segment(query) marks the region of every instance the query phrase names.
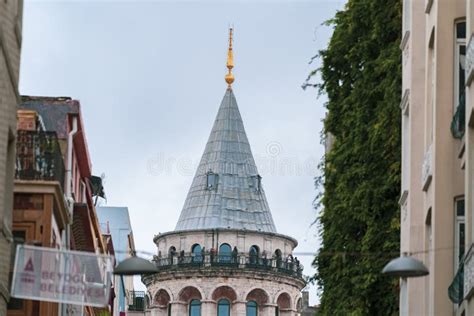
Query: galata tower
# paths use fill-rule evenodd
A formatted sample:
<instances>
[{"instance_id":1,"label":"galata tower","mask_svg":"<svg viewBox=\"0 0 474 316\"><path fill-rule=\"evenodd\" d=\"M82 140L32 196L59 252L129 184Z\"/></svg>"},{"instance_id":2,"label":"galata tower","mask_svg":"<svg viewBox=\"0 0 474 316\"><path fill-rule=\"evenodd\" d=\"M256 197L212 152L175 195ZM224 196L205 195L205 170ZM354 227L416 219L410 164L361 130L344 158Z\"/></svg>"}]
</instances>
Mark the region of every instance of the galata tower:
<instances>
[{"instance_id":1,"label":"galata tower","mask_svg":"<svg viewBox=\"0 0 474 316\"><path fill-rule=\"evenodd\" d=\"M266 198L261 177L258 172L232 88L233 74L232 28L230 30L226 81L228 86L219 109L201 160L174 231L159 234L153 238L158 250L154 260L159 269L158 273L141 278L147 288L146 300L146 314L156 316L298 316L301 304L300 292L305 285L302 275L302 265L291 255L298 242L294 239L277 232Z\"/></svg>"}]
</instances>

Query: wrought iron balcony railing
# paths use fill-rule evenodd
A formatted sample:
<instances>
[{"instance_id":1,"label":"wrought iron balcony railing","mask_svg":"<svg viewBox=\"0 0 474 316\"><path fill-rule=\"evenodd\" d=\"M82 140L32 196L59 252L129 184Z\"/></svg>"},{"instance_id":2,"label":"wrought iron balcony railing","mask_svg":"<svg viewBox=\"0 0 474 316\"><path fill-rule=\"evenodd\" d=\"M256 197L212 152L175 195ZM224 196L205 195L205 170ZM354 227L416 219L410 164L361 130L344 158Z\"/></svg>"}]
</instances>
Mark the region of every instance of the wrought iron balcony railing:
<instances>
[{"instance_id":1,"label":"wrought iron balcony railing","mask_svg":"<svg viewBox=\"0 0 474 316\"><path fill-rule=\"evenodd\" d=\"M64 182L65 168L60 148L57 137L56 132L44 132L19 130L17 137L17 146L15 176L16 179L25 180L35 180L58 181L62 186Z\"/></svg>"},{"instance_id":2,"label":"wrought iron balcony railing","mask_svg":"<svg viewBox=\"0 0 474 316\"><path fill-rule=\"evenodd\" d=\"M145 292L143 291L133 291L129 292L129 303L128 310L131 311L139 311L137 312L145 311Z\"/></svg>"},{"instance_id":3,"label":"wrought iron balcony railing","mask_svg":"<svg viewBox=\"0 0 474 316\"><path fill-rule=\"evenodd\" d=\"M458 270L451 284L448 289L448 295L451 301L456 304L461 304L464 298L464 260L461 260L460 264L459 265Z\"/></svg>"},{"instance_id":4,"label":"wrought iron balcony railing","mask_svg":"<svg viewBox=\"0 0 474 316\"><path fill-rule=\"evenodd\" d=\"M155 256L153 261L155 262L159 270L162 271L170 269L194 267L228 267L238 269L243 269L248 268L253 269L264 270L272 272L280 273L299 278L303 278L303 265L294 259L272 258L266 258L258 256L254 256L243 254L234 255L230 254L221 254L213 255L208 253L199 255L194 255L189 253L184 255L174 255L163 258Z\"/></svg>"},{"instance_id":5,"label":"wrought iron balcony railing","mask_svg":"<svg viewBox=\"0 0 474 316\"><path fill-rule=\"evenodd\" d=\"M465 96L464 94L460 96L460 98L459 103L456 110L455 114L453 117L451 125L451 130L453 137L457 139L461 139L464 135L465 131Z\"/></svg>"}]
</instances>

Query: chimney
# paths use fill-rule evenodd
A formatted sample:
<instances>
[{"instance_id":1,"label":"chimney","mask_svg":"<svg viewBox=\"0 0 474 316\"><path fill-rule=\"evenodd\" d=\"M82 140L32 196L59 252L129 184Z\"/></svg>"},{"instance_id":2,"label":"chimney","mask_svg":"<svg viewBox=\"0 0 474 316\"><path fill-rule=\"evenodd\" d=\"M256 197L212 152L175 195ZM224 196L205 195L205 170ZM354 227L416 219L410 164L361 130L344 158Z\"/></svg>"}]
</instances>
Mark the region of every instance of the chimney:
<instances>
[{"instance_id":1,"label":"chimney","mask_svg":"<svg viewBox=\"0 0 474 316\"><path fill-rule=\"evenodd\" d=\"M32 110L17 110L17 130L22 130L33 131L37 130L37 125L38 115L36 111Z\"/></svg>"}]
</instances>

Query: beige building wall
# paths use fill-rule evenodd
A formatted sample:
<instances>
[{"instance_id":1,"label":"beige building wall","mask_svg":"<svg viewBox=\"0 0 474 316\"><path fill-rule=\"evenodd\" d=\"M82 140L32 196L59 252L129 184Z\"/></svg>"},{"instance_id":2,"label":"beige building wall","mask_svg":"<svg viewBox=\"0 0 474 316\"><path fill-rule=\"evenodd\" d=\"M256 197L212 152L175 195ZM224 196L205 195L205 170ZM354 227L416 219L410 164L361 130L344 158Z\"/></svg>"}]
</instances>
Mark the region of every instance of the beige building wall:
<instances>
[{"instance_id":1,"label":"beige building wall","mask_svg":"<svg viewBox=\"0 0 474 316\"><path fill-rule=\"evenodd\" d=\"M460 226L466 219L458 214L459 202L465 198L465 169L469 170L469 163L463 155L467 136L455 138L451 130L452 121L460 103L458 89L463 86L459 81L458 63L464 63L459 47L467 39L456 36L456 24L466 20L466 0L404 0L403 38L401 46L403 67L402 100L402 195L400 199L401 215L401 251L423 261L431 273L425 278L401 279L400 307L401 315L461 315L464 310L464 304L455 304L449 299L448 290L458 270L460 247ZM466 214L468 209L466 202ZM468 228L466 234L470 233Z\"/></svg>"},{"instance_id":2,"label":"beige building wall","mask_svg":"<svg viewBox=\"0 0 474 316\"><path fill-rule=\"evenodd\" d=\"M6 315L6 305L9 298L9 282L8 278L10 266L11 229L12 217L13 184L14 170L16 124L16 106L19 102L18 84L19 78L19 70L21 43L22 21L22 0L10 0L6 1L0 1L0 233L0 252L2 255L0 259L0 315Z\"/></svg>"},{"instance_id":3,"label":"beige building wall","mask_svg":"<svg viewBox=\"0 0 474 316\"><path fill-rule=\"evenodd\" d=\"M402 113L402 194L400 199L401 215L401 252L410 254L419 260L424 261L425 239L425 230L424 193L422 189L422 166L425 154L424 131L423 127L425 118L425 61L426 57L425 36L425 7L423 1L405 1L403 24L403 37L401 45L403 73L402 80L402 101L400 105ZM400 307L401 315L427 315L426 304L419 303L426 289L424 279L403 279L400 284Z\"/></svg>"}]
</instances>

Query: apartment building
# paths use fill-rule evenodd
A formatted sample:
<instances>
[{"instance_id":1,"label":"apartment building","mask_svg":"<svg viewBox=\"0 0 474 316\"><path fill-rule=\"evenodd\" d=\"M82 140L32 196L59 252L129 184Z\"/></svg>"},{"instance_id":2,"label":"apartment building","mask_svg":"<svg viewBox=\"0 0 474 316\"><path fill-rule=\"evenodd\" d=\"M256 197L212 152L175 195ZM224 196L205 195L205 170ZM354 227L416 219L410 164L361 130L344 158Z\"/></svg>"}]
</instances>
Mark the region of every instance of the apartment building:
<instances>
[{"instance_id":1,"label":"apartment building","mask_svg":"<svg viewBox=\"0 0 474 316\"><path fill-rule=\"evenodd\" d=\"M12 239L11 227L13 198L13 175L15 156L15 141L16 133L15 120L16 106L20 100L18 89L19 75L20 54L22 41L22 22L23 0L17 0L13 1L0 1L0 252L3 256L0 256L0 315L5 315L9 298L9 279L11 243Z\"/></svg>"},{"instance_id":2,"label":"apartment building","mask_svg":"<svg viewBox=\"0 0 474 316\"><path fill-rule=\"evenodd\" d=\"M95 208L95 196L103 194L101 179L92 175L92 169L79 102L66 97L33 97L23 96L17 112L17 143L16 148L13 215L13 230L14 244L24 243L61 249L70 249L105 254L111 252L111 241L102 235ZM110 312L113 304L102 309L38 301L23 300L12 298L8 306L8 316L65 315L97 315Z\"/></svg>"},{"instance_id":3,"label":"apartment building","mask_svg":"<svg viewBox=\"0 0 474 316\"><path fill-rule=\"evenodd\" d=\"M13 239L12 262L10 272L12 273L16 245L25 243L43 247L62 248L62 239L71 220L70 213L63 192L65 169L56 132L45 130L40 117L35 111L18 111L17 151L16 149L13 215L13 222L12 229ZM17 299L12 297L8 305L8 316L33 315L58 315L60 306L55 303Z\"/></svg>"},{"instance_id":4,"label":"apartment building","mask_svg":"<svg viewBox=\"0 0 474 316\"><path fill-rule=\"evenodd\" d=\"M474 315L474 260L473 255L474 231L474 136L472 128L474 124L474 93L470 87L473 74L474 44L472 37L474 30L474 0L404 0L403 15L403 38L401 44L403 74L401 112L402 118L402 194L400 198L401 216L401 251L421 260L428 267L430 274L422 278L402 279L400 289L400 315Z\"/></svg>"}]
</instances>

